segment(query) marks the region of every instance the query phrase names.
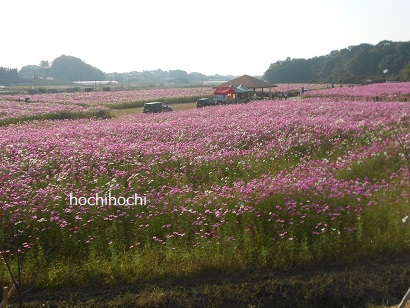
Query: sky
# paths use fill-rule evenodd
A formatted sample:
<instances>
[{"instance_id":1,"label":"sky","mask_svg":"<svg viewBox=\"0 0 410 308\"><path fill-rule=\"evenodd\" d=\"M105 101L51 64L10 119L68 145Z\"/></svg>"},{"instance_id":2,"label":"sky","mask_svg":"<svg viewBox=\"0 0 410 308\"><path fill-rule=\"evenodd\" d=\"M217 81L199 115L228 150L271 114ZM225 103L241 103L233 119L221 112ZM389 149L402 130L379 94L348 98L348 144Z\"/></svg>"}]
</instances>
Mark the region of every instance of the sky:
<instances>
[{"instance_id":1,"label":"sky","mask_svg":"<svg viewBox=\"0 0 410 308\"><path fill-rule=\"evenodd\" d=\"M247 75L262 76L270 64L288 58L309 58L325 55L333 51L364 43L375 44L383 40L410 41L410 0L256 0L249 1L213 0L151 0L147 1L135 0L96 1L92 0L2 0L0 8L0 66L20 69L26 65L37 65L43 60L51 62L61 54L76 57L106 73L140 71L161 69L165 71L177 69L209 75Z\"/></svg>"}]
</instances>

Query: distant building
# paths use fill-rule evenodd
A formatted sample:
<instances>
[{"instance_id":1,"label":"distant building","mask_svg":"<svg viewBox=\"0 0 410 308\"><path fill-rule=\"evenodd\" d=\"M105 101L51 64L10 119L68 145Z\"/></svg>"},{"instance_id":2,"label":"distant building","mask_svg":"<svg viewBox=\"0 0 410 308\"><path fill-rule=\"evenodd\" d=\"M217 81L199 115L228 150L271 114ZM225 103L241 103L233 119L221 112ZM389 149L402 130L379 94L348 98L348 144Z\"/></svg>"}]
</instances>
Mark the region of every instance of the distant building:
<instances>
[{"instance_id":1,"label":"distant building","mask_svg":"<svg viewBox=\"0 0 410 308\"><path fill-rule=\"evenodd\" d=\"M226 81L215 80L211 80L209 81L204 81L203 84L205 86L218 86L222 84L228 82Z\"/></svg>"},{"instance_id":2,"label":"distant building","mask_svg":"<svg viewBox=\"0 0 410 308\"><path fill-rule=\"evenodd\" d=\"M269 96L271 96L271 88L276 87L278 86L257 78L248 75L244 75L219 85L221 87L227 87L231 86L236 87L243 86L249 89L253 89L255 92L260 89L262 93L262 99L264 96L264 89L269 89Z\"/></svg>"},{"instance_id":3,"label":"distant building","mask_svg":"<svg viewBox=\"0 0 410 308\"><path fill-rule=\"evenodd\" d=\"M83 85L91 85L95 86L99 85L114 84L118 84L118 82L116 81L108 80L110 81L102 80L98 80L94 81L75 81L72 83Z\"/></svg>"}]
</instances>

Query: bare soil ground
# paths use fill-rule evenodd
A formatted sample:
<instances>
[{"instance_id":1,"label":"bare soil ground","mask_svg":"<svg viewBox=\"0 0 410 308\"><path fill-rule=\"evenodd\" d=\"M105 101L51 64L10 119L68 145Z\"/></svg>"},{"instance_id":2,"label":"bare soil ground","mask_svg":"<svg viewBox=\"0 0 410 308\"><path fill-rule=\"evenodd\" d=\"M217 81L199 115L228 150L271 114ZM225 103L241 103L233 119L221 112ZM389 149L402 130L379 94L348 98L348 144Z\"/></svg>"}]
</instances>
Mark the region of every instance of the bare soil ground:
<instances>
[{"instance_id":1,"label":"bare soil ground","mask_svg":"<svg viewBox=\"0 0 410 308\"><path fill-rule=\"evenodd\" d=\"M304 269L295 269L288 271L256 270L237 272L220 272L210 271L183 278L166 277L148 281L120 282L110 285L98 281L90 282L85 285L68 287L55 290L40 290L26 289L23 293L24 307L397 307L410 286L410 257L404 256L346 265L329 265L325 267ZM12 298L13 307L17 307L17 295ZM410 307L408 302L406 308Z\"/></svg>"}]
</instances>

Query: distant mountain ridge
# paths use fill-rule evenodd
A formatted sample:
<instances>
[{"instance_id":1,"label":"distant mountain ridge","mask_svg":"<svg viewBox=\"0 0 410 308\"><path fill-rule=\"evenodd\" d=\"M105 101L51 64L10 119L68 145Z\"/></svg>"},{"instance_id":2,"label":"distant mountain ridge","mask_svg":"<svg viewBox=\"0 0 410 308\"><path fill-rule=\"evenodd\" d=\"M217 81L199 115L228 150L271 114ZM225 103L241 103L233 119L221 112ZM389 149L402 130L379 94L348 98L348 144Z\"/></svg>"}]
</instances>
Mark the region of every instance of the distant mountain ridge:
<instances>
[{"instance_id":1,"label":"distant mountain ridge","mask_svg":"<svg viewBox=\"0 0 410 308\"><path fill-rule=\"evenodd\" d=\"M66 82L92 80L105 80L105 73L98 69L86 63L80 59L72 56L63 55L53 60L51 64L47 61L41 61L39 65L29 65L25 66L19 71L19 75L22 80L30 80L41 79L56 80Z\"/></svg>"},{"instance_id":2,"label":"distant mountain ridge","mask_svg":"<svg viewBox=\"0 0 410 308\"><path fill-rule=\"evenodd\" d=\"M57 82L94 81L110 80L123 84L127 84L135 83L148 85L161 83L174 84L187 84L194 83L196 84L211 80L218 80L225 81L237 77L232 75L223 76L221 75L212 75L208 76L198 72L193 72L189 74L185 71L177 69L177 70L164 71L160 69L140 72L136 71L120 73L105 73L99 69L94 67L75 57L66 55L63 55L53 60L51 64L47 61L41 61L39 65L26 65L19 71L16 69L0 68L0 83L5 85L22 83L39 82L45 80L50 83Z\"/></svg>"},{"instance_id":3,"label":"distant mountain ridge","mask_svg":"<svg viewBox=\"0 0 410 308\"><path fill-rule=\"evenodd\" d=\"M363 44L333 51L327 55L306 59L294 59L290 58L272 63L261 78L271 83L357 83L382 82L387 80L402 81L410 81L410 41L402 42L395 42L384 40L375 45ZM239 76L229 75L207 75L197 72L188 73L180 69L165 71L160 69L149 71L137 71L118 73L105 73L99 69L88 64L78 58L71 56L63 55L53 60L51 64L47 61L41 61L39 65L26 65L20 71L16 69L0 67L0 85L7 85L25 83L35 83L41 80L46 80L50 82L63 82L109 80L124 84L144 84L148 85L157 84L197 84L212 80L229 81Z\"/></svg>"},{"instance_id":4,"label":"distant mountain ridge","mask_svg":"<svg viewBox=\"0 0 410 308\"><path fill-rule=\"evenodd\" d=\"M264 79L272 83L352 83L383 82L387 79L399 81L405 81L410 80L410 41L404 42L396 42L384 40L375 45L367 44L361 44L356 46L352 46L339 50L334 50L328 55L306 59L294 59L288 58L283 61L279 61L272 63L264 75Z\"/></svg>"}]
</instances>

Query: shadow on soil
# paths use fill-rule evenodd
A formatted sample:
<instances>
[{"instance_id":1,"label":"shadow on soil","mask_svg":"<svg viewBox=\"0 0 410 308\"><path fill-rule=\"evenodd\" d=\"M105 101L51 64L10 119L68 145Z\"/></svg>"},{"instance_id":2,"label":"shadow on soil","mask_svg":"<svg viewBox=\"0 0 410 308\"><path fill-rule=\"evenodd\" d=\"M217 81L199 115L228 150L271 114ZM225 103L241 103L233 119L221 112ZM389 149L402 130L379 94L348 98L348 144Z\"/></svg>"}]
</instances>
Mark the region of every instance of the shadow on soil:
<instances>
[{"instance_id":1,"label":"shadow on soil","mask_svg":"<svg viewBox=\"0 0 410 308\"><path fill-rule=\"evenodd\" d=\"M410 285L410 257L405 256L398 258L378 260L371 263L360 263L345 265L332 265L325 268L295 269L288 271L274 271L264 270L229 273L217 272L208 272L185 278L175 278L169 277L149 281L117 283L113 285L107 285L101 282L93 282L86 285L56 290L27 290L23 292L24 307L384 307L399 304ZM17 306L16 297L11 302L13 308Z\"/></svg>"}]
</instances>

